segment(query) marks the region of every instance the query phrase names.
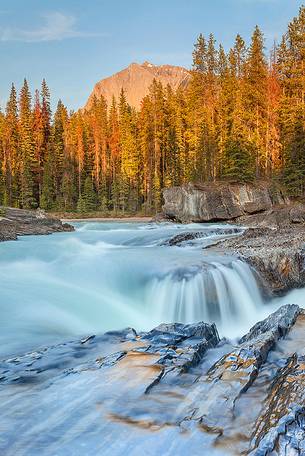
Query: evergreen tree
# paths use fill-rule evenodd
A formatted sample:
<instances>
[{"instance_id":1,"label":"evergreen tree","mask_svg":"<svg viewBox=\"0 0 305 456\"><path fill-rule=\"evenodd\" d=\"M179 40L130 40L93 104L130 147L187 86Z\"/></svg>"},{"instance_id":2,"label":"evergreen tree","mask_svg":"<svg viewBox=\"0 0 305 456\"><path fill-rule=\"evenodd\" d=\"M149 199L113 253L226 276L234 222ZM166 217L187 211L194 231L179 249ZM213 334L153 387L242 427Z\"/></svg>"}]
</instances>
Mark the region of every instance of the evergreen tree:
<instances>
[{"instance_id":1,"label":"evergreen tree","mask_svg":"<svg viewBox=\"0 0 305 456\"><path fill-rule=\"evenodd\" d=\"M44 169L42 187L40 201L40 207L46 210L50 210L54 209L55 205L56 196L55 179L55 164L50 153L49 155L48 153L46 162L44 164Z\"/></svg>"},{"instance_id":2,"label":"evergreen tree","mask_svg":"<svg viewBox=\"0 0 305 456\"><path fill-rule=\"evenodd\" d=\"M244 141L240 139L236 139L234 140L229 140L225 148L224 154L224 158L223 177L233 182L248 182L254 180L255 172L255 158L253 149L253 145Z\"/></svg>"},{"instance_id":3,"label":"evergreen tree","mask_svg":"<svg viewBox=\"0 0 305 456\"><path fill-rule=\"evenodd\" d=\"M83 197L84 205L86 212L90 212L95 210L96 208L96 195L93 182L91 177L87 176L84 183Z\"/></svg>"},{"instance_id":4,"label":"evergreen tree","mask_svg":"<svg viewBox=\"0 0 305 456\"><path fill-rule=\"evenodd\" d=\"M244 93L248 136L256 152L256 176L260 177L264 175L266 159L266 152L265 145L267 118L267 75L268 71L266 59L264 53L264 38L260 29L256 26L252 36L251 43L248 53L246 65L245 89Z\"/></svg>"},{"instance_id":5,"label":"evergreen tree","mask_svg":"<svg viewBox=\"0 0 305 456\"><path fill-rule=\"evenodd\" d=\"M19 145L18 122L17 93L14 84L12 84L9 100L6 107L5 119L3 120L2 139L3 154L2 165L2 172L4 191L3 203L12 206L19 206L19 184L20 166Z\"/></svg>"},{"instance_id":6,"label":"evergreen tree","mask_svg":"<svg viewBox=\"0 0 305 456\"><path fill-rule=\"evenodd\" d=\"M34 153L33 125L33 121L31 109L31 96L26 78L20 93L20 98L19 102L20 108L19 131L20 129L20 200L22 208L37 208L38 202L35 198L35 174L37 171L37 162Z\"/></svg>"}]
</instances>

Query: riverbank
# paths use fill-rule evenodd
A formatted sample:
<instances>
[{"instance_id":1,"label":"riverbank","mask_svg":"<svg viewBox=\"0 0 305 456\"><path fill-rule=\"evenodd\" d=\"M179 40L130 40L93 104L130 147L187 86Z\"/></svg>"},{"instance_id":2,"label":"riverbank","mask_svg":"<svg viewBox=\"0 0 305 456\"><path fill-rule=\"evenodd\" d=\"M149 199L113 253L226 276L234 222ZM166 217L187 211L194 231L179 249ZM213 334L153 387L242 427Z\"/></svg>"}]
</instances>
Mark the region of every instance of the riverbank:
<instances>
[{"instance_id":1,"label":"riverbank","mask_svg":"<svg viewBox=\"0 0 305 456\"><path fill-rule=\"evenodd\" d=\"M74 231L73 226L63 222L59 219L50 215L39 209L35 211L33 210L18 209L14 208L0 206L0 242L2 241L17 240L18 236L33 235L48 235L57 232L67 232Z\"/></svg>"},{"instance_id":2,"label":"riverbank","mask_svg":"<svg viewBox=\"0 0 305 456\"><path fill-rule=\"evenodd\" d=\"M208 247L212 251L226 255L233 255L253 266L265 282L268 289L277 294L282 294L294 288L304 287L305 281L305 205L300 202L290 200L281 188L273 187L268 181L254 184L233 184L223 183L199 185L190 184L180 187L173 187L163 191L165 203L163 207L163 215L177 221L186 223L195 222L224 222L246 228L242 235L217 241ZM170 240L170 245L181 245L184 241L202 237L205 233L185 233L181 236Z\"/></svg>"},{"instance_id":3,"label":"riverbank","mask_svg":"<svg viewBox=\"0 0 305 456\"><path fill-rule=\"evenodd\" d=\"M148 222L152 221L152 217L144 216L128 216L124 217L89 217L81 218L83 217L77 218L61 218L62 223L85 222L138 222Z\"/></svg>"},{"instance_id":4,"label":"riverbank","mask_svg":"<svg viewBox=\"0 0 305 456\"><path fill-rule=\"evenodd\" d=\"M234 238L219 241L208 248L218 253L228 255L233 255L248 263L258 272L260 276L265 282L268 288L272 293L281 295L291 289L304 287L305 283L305 225L297 226L271 228L264 228L260 227L247 229L242 235Z\"/></svg>"},{"instance_id":5,"label":"riverbank","mask_svg":"<svg viewBox=\"0 0 305 456\"><path fill-rule=\"evenodd\" d=\"M68 222L71 221L133 221L139 221L152 220L155 214L145 214L140 212L136 213L128 213L109 211L97 211L81 213L74 211L75 212L59 211L51 211L47 213L52 217L54 217Z\"/></svg>"}]
</instances>

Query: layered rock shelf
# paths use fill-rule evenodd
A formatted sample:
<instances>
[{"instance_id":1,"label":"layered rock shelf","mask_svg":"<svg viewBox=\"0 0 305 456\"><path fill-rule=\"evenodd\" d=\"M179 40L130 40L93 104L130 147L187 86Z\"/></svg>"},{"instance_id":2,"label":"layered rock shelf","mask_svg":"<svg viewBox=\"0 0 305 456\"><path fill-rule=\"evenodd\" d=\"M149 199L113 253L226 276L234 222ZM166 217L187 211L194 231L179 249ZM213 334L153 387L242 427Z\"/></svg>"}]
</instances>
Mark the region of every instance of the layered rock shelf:
<instances>
[{"instance_id":1,"label":"layered rock shelf","mask_svg":"<svg viewBox=\"0 0 305 456\"><path fill-rule=\"evenodd\" d=\"M161 325L149 332L139 333L130 328L123 331L109 332L101 336L87 336L80 340L61 344L2 361L0 365L1 431L0 448L3 454L38 454L41 450L45 455L64 454L102 454L106 455L127 454L145 454L273 455L304 455L305 421L304 401L305 381L305 315L297 305L285 305L255 326L235 344L219 338L216 326L203 323L189 325L175 324Z\"/></svg>"},{"instance_id":2,"label":"layered rock shelf","mask_svg":"<svg viewBox=\"0 0 305 456\"><path fill-rule=\"evenodd\" d=\"M298 226L272 229L268 228L248 228L241 236L229 239L222 240L207 248L219 252L236 256L250 264L259 274L266 283L268 289L272 292L277 294L281 294L294 288L305 287L305 226Z\"/></svg>"}]
</instances>

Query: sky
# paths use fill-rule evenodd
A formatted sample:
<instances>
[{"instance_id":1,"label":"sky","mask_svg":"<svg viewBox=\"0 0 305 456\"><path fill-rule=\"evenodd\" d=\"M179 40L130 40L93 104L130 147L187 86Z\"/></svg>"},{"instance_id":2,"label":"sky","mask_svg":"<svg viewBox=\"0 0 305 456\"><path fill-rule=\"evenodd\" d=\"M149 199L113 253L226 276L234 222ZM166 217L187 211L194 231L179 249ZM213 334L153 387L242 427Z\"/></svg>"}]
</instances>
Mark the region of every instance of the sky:
<instances>
[{"instance_id":1,"label":"sky","mask_svg":"<svg viewBox=\"0 0 305 456\"><path fill-rule=\"evenodd\" d=\"M279 39L286 29L287 24L297 13L304 0L0 0L0 104L3 110L12 81L19 90L25 76L33 90L40 87L41 81L44 77L50 88L54 107L60 97L70 110L83 106L96 82L126 67L132 62L140 63L147 61L156 64L170 64L190 67L193 45L200 32L207 36L212 31L218 43L221 42L227 50L232 44L237 33L241 34L248 43L255 24L259 25L265 34L266 49L270 48L275 39Z\"/></svg>"}]
</instances>

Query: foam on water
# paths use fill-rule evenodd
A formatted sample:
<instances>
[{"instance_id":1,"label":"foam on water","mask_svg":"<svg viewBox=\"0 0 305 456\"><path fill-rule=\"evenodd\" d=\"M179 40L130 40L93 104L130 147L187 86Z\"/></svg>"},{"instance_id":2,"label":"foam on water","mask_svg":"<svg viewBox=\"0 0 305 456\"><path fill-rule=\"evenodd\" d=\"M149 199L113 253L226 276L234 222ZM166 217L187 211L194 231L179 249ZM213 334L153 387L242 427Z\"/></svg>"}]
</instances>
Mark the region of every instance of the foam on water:
<instances>
[{"instance_id":1,"label":"foam on water","mask_svg":"<svg viewBox=\"0 0 305 456\"><path fill-rule=\"evenodd\" d=\"M76 232L55 234L51 236L38 236L22 237L16 242L0 244L0 356L11 355L68 338L131 326L139 330L147 330L162 322L192 322L202 320L216 323L222 335L239 336L271 308L264 303L252 271L248 266L235 258L208 253L201 249L219 235L217 229L225 230L226 225L190 225L123 223L86 223L76 223ZM189 246L184 243L182 248L163 245L167 240L181 232L205 231L205 236ZM228 226L228 233L232 234L232 226ZM278 306L282 303L277 300L273 306Z\"/></svg>"}]
</instances>

